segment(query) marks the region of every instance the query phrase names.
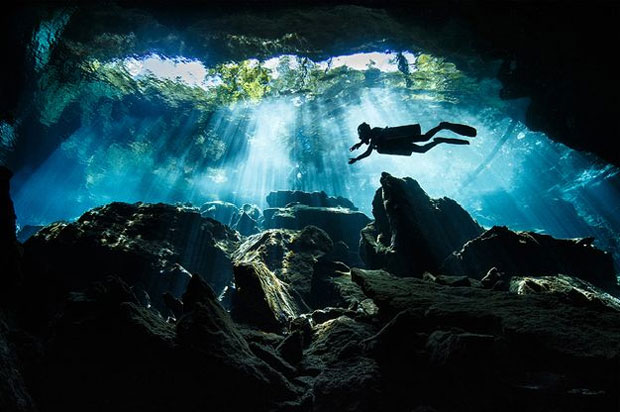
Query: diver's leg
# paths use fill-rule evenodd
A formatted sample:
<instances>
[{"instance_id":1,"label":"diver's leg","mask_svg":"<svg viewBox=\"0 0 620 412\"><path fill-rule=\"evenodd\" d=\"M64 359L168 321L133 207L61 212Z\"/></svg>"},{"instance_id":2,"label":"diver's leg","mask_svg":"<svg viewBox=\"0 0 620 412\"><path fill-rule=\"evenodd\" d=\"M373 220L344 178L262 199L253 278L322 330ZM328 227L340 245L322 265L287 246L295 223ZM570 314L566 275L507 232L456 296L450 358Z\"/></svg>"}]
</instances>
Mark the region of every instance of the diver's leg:
<instances>
[{"instance_id":1,"label":"diver's leg","mask_svg":"<svg viewBox=\"0 0 620 412\"><path fill-rule=\"evenodd\" d=\"M413 144L411 146L412 152L419 153L425 153L437 145L441 143L435 140L431 142L423 145L419 145Z\"/></svg>"},{"instance_id":2,"label":"diver's leg","mask_svg":"<svg viewBox=\"0 0 620 412\"><path fill-rule=\"evenodd\" d=\"M433 142L441 143L445 143L461 145L469 145L470 143L469 141L462 139L450 138L438 137L433 140Z\"/></svg>"},{"instance_id":3,"label":"diver's leg","mask_svg":"<svg viewBox=\"0 0 620 412\"><path fill-rule=\"evenodd\" d=\"M466 136L471 137L475 137L477 133L476 129L467 125L457 124L446 122L441 122L439 125L431 129L425 134L421 136L419 140L413 140L416 141L427 141L431 139L436 133L442 130L449 130L455 133Z\"/></svg>"},{"instance_id":4,"label":"diver's leg","mask_svg":"<svg viewBox=\"0 0 620 412\"><path fill-rule=\"evenodd\" d=\"M441 124L431 129L424 134L419 136L416 136L417 139L414 138L414 141L427 141L431 139L436 133L446 128L444 127Z\"/></svg>"},{"instance_id":5,"label":"diver's leg","mask_svg":"<svg viewBox=\"0 0 620 412\"><path fill-rule=\"evenodd\" d=\"M444 143L462 145L470 145L469 141L461 139L457 139L449 138L438 137L438 138L433 139L433 141L423 145L412 144L411 149L412 147L412 152L419 153L425 153L431 149L439 144Z\"/></svg>"}]
</instances>

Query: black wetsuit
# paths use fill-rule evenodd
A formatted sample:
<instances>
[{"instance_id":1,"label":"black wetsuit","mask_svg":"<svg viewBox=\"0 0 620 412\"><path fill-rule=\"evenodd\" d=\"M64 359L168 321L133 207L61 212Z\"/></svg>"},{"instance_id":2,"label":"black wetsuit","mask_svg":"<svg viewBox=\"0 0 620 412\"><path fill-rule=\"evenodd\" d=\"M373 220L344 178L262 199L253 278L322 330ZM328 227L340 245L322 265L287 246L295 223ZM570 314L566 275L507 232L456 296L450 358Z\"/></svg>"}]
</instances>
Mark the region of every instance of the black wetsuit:
<instances>
[{"instance_id":1,"label":"black wetsuit","mask_svg":"<svg viewBox=\"0 0 620 412\"><path fill-rule=\"evenodd\" d=\"M412 154L414 150L412 143L427 140L421 133L421 126L418 124L404 126L380 128L372 128L370 132L370 146L379 153L383 154L400 155L408 156Z\"/></svg>"}]
</instances>

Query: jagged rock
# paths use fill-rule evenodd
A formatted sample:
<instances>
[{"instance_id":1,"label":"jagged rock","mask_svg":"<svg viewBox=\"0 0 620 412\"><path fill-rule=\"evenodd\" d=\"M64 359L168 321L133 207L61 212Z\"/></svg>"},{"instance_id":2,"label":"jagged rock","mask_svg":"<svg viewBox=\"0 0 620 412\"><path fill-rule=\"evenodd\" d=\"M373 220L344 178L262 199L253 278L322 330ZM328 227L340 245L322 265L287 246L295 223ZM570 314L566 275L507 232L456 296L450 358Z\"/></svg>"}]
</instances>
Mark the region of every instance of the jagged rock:
<instances>
[{"instance_id":1,"label":"jagged rock","mask_svg":"<svg viewBox=\"0 0 620 412\"><path fill-rule=\"evenodd\" d=\"M275 191L269 193L266 198L267 202L271 208L285 208L290 204L298 204L315 207L340 208L345 208L354 211L358 210L350 200L339 196L335 197L328 196L324 191L316 192L292 191Z\"/></svg>"},{"instance_id":2,"label":"jagged rock","mask_svg":"<svg viewBox=\"0 0 620 412\"><path fill-rule=\"evenodd\" d=\"M205 281L198 277L192 277L189 282L187 287L182 297L182 301L184 306L184 311L190 311L199 303L205 304L216 299L216 297L213 290Z\"/></svg>"},{"instance_id":3,"label":"jagged rock","mask_svg":"<svg viewBox=\"0 0 620 412\"><path fill-rule=\"evenodd\" d=\"M575 304L552 294L518 295L479 288L445 286L413 278L399 278L384 271L352 269L352 277L377 304L380 316L388 324L381 332L367 341L373 355L379 361L387 381L397 395L393 400L398 404L408 404L407 388L415 387L439 410L458 408L473 410L495 410L499 405L510 411L557 408L572 410L606 410L616 403L618 373L616 365L620 362L620 312L590 305ZM505 406L505 399L511 398L514 402ZM549 379L556 383L550 386Z\"/></svg>"},{"instance_id":4,"label":"jagged rock","mask_svg":"<svg viewBox=\"0 0 620 412\"><path fill-rule=\"evenodd\" d=\"M280 331L287 325L289 320L297 317L308 310L301 299L296 299L290 287L273 274L261 260L256 260L249 261L235 262L234 269L236 292L233 297L231 315L240 322L251 324L269 331Z\"/></svg>"},{"instance_id":5,"label":"jagged rock","mask_svg":"<svg viewBox=\"0 0 620 412\"><path fill-rule=\"evenodd\" d=\"M461 248L464 243L482 233L482 229L457 202L447 198L431 199L414 179L408 178L398 179L385 172L380 179L381 187L376 192L373 202L373 214L376 220L363 230L360 245L360 255L370 269L385 269L397 275L414 275L421 276L425 271L436 272L442 262L450 253Z\"/></svg>"},{"instance_id":6,"label":"jagged rock","mask_svg":"<svg viewBox=\"0 0 620 412\"><path fill-rule=\"evenodd\" d=\"M508 288L512 292L522 295L529 294L551 294L574 305L591 306L595 308L609 307L609 308L620 311L620 299L611 295L597 287L581 279L563 275L555 276L531 277L511 277Z\"/></svg>"},{"instance_id":7,"label":"jagged rock","mask_svg":"<svg viewBox=\"0 0 620 412\"><path fill-rule=\"evenodd\" d=\"M290 207L265 209L264 214L265 220L264 224L266 228L282 228L287 229L300 230L309 225L312 225L320 228L326 232L334 242L342 241L353 251L357 251L360 238L360 232L371 220L361 212L341 208L321 207L314 207L298 204Z\"/></svg>"},{"instance_id":8,"label":"jagged rock","mask_svg":"<svg viewBox=\"0 0 620 412\"><path fill-rule=\"evenodd\" d=\"M233 229L237 230L241 235L246 236L250 236L259 232L260 231L259 227L258 222L251 217L245 212L241 212L241 214L233 226Z\"/></svg>"},{"instance_id":9,"label":"jagged rock","mask_svg":"<svg viewBox=\"0 0 620 412\"><path fill-rule=\"evenodd\" d=\"M255 342L247 342L253 354L262 360L289 379L294 378L297 373L296 368L282 358L278 352L270 346L263 345Z\"/></svg>"},{"instance_id":10,"label":"jagged rock","mask_svg":"<svg viewBox=\"0 0 620 412\"><path fill-rule=\"evenodd\" d=\"M495 226L476 238L466 243L461 250L448 257L444 262L441 270L445 273L470 276L480 279L493 267L509 276L538 276L562 274L580 278L604 288L614 288L617 283L611 255L596 248L592 244L593 239L556 239L550 236L531 232L515 232L505 227Z\"/></svg>"},{"instance_id":11,"label":"jagged rock","mask_svg":"<svg viewBox=\"0 0 620 412\"><path fill-rule=\"evenodd\" d=\"M240 246L233 256L235 263L240 262L260 261L279 279L285 282L305 300L310 296L313 276L315 266L319 260L332 250L333 244L328 235L323 231L313 226L308 226L300 231L273 229L251 237Z\"/></svg>"},{"instance_id":12,"label":"jagged rock","mask_svg":"<svg viewBox=\"0 0 620 412\"><path fill-rule=\"evenodd\" d=\"M203 217L210 218L216 220L221 223L230 227L234 224L234 220L239 214L239 210L236 205L228 202L218 201L211 201L203 204L200 208L200 213Z\"/></svg>"},{"instance_id":13,"label":"jagged rock","mask_svg":"<svg viewBox=\"0 0 620 412\"><path fill-rule=\"evenodd\" d=\"M293 331L280 343L276 349L282 358L291 364L295 365L301 361L303 357L304 341L303 333L300 331Z\"/></svg>"},{"instance_id":14,"label":"jagged rock","mask_svg":"<svg viewBox=\"0 0 620 412\"><path fill-rule=\"evenodd\" d=\"M343 308L331 307L327 307L324 309L319 309L312 312L311 317L314 324L320 324L338 318L342 316L347 316L353 319L356 319L357 312L349 309Z\"/></svg>"},{"instance_id":15,"label":"jagged rock","mask_svg":"<svg viewBox=\"0 0 620 412\"><path fill-rule=\"evenodd\" d=\"M308 346L312 339L313 330L312 327L312 323L309 317L303 315L294 319L289 323L288 328L289 333L293 333L298 332L301 334L302 342L302 346L304 347Z\"/></svg>"},{"instance_id":16,"label":"jagged rock","mask_svg":"<svg viewBox=\"0 0 620 412\"><path fill-rule=\"evenodd\" d=\"M358 286L351 282L348 268L345 264L327 259L332 256L333 244L326 232L313 226L307 226L301 231L274 229L252 236L245 241L234 254L236 287L232 305L232 313L235 319L272 330L280 330L286 326L288 319L295 319L302 313L327 306L342 306L347 307L365 298Z\"/></svg>"},{"instance_id":17,"label":"jagged rock","mask_svg":"<svg viewBox=\"0 0 620 412\"><path fill-rule=\"evenodd\" d=\"M283 335L275 333L259 330L255 328L245 326L241 324L236 324L239 330L249 344L253 343L264 346L268 346L274 348L278 346L284 339Z\"/></svg>"},{"instance_id":18,"label":"jagged rock","mask_svg":"<svg viewBox=\"0 0 620 412\"><path fill-rule=\"evenodd\" d=\"M335 319L327 321L315 326L313 338L312 342L306 353L307 357L304 362L326 365L335 364L344 359L351 357L355 354L359 355L363 353L362 341L372 336L377 332L376 327L371 324L359 322L347 316L341 316Z\"/></svg>"},{"instance_id":19,"label":"jagged rock","mask_svg":"<svg viewBox=\"0 0 620 412\"><path fill-rule=\"evenodd\" d=\"M207 376L213 376L224 381L219 385L215 385L219 398L220 408L234 408L235 404L254 408L263 409L271 403L296 397L295 389L282 375L255 355L226 312L215 299L215 295L212 291L205 294L199 302L194 303L192 311L182 317L177 326L178 341L182 350L187 348L201 356L196 367L206 372ZM249 398L236 400L230 399L235 393ZM202 287L211 288L204 282ZM269 398L264 394L269 393Z\"/></svg>"},{"instance_id":20,"label":"jagged rock","mask_svg":"<svg viewBox=\"0 0 620 412\"><path fill-rule=\"evenodd\" d=\"M241 213L245 213L251 218L255 221L260 223L262 220L262 212L260 208L256 205L247 203L242 205L239 212Z\"/></svg>"},{"instance_id":21,"label":"jagged rock","mask_svg":"<svg viewBox=\"0 0 620 412\"><path fill-rule=\"evenodd\" d=\"M315 308L336 307L341 307L348 308L362 301L366 298L357 284L351 281L350 268L341 262L319 260L315 266L312 278L311 289L310 294L307 300L311 307Z\"/></svg>"},{"instance_id":22,"label":"jagged rock","mask_svg":"<svg viewBox=\"0 0 620 412\"><path fill-rule=\"evenodd\" d=\"M164 279L164 284L163 289L170 293L175 298L180 298L186 290L189 283L193 275L187 271L184 267L177 263L174 264L163 269L161 274Z\"/></svg>"},{"instance_id":23,"label":"jagged rock","mask_svg":"<svg viewBox=\"0 0 620 412\"><path fill-rule=\"evenodd\" d=\"M375 328L368 324L357 322L345 315L318 325L315 329L313 342L306 353L300 369L306 373L319 372L313 382L313 393L314 399L313 410L322 411L340 410L353 411L370 411L382 409L382 376L377 362L365 354L362 342L376 332Z\"/></svg>"},{"instance_id":24,"label":"jagged rock","mask_svg":"<svg viewBox=\"0 0 620 412\"><path fill-rule=\"evenodd\" d=\"M504 273L499 271L496 267L492 267L487 273L480 281L482 287L492 289L498 290L507 289L509 285L508 281L511 279Z\"/></svg>"},{"instance_id":25,"label":"jagged rock","mask_svg":"<svg viewBox=\"0 0 620 412\"><path fill-rule=\"evenodd\" d=\"M238 235L217 221L201 217L197 210L161 204L142 204L112 203L85 213L75 223L55 223L44 228L26 242L25 247L29 280L37 290L44 294L43 300L56 301L67 291L84 289L91 281L102 279L111 274L120 276L129 284L146 291L155 307L163 307L162 294L167 291L179 298L191 276L187 271L206 280L216 291L221 292L232 279L232 264L229 256L239 243Z\"/></svg>"},{"instance_id":26,"label":"jagged rock","mask_svg":"<svg viewBox=\"0 0 620 412\"><path fill-rule=\"evenodd\" d=\"M460 287L481 287L482 285L481 281L464 276L434 275L428 272L425 272L422 277L422 279L427 281L436 283L442 285Z\"/></svg>"},{"instance_id":27,"label":"jagged rock","mask_svg":"<svg viewBox=\"0 0 620 412\"><path fill-rule=\"evenodd\" d=\"M381 410L385 407L383 384L379 367L375 361L369 358L362 357L350 360L346 360L325 369L315 378L313 388L314 402L312 411L331 412L329 411L369 412Z\"/></svg>"},{"instance_id":28,"label":"jagged rock","mask_svg":"<svg viewBox=\"0 0 620 412\"><path fill-rule=\"evenodd\" d=\"M183 303L180 299L176 298L169 292L165 292L163 295L163 299L164 303L170 312L170 314L174 319L178 319L182 316L184 312L184 308ZM166 317L166 315L162 313L163 316Z\"/></svg>"},{"instance_id":29,"label":"jagged rock","mask_svg":"<svg viewBox=\"0 0 620 412\"><path fill-rule=\"evenodd\" d=\"M128 286L117 278L105 282L83 294L74 294L68 304L65 311L55 324L53 337L37 389L40 401L52 410L83 410L89 408L112 410L168 410L179 408L183 410L232 409L270 410L276 402L295 399L297 395L296 390L283 376L253 354L243 337L215 298L213 291L205 293L178 322L176 328L151 311L136 304ZM210 288L203 282L203 288Z\"/></svg>"}]
</instances>

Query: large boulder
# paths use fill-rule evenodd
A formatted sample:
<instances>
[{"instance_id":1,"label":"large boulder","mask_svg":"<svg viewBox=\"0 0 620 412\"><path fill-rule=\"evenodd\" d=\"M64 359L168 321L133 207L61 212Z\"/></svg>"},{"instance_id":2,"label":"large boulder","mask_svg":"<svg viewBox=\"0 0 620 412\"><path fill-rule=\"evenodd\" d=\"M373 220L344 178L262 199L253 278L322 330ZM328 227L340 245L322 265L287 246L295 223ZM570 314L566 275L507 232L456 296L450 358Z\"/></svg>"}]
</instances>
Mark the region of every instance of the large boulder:
<instances>
[{"instance_id":1,"label":"large boulder","mask_svg":"<svg viewBox=\"0 0 620 412\"><path fill-rule=\"evenodd\" d=\"M233 203L221 201L211 201L203 204L200 208L200 212L202 216L216 220L221 223L228 226L232 226L232 225L239 214L239 209Z\"/></svg>"},{"instance_id":2,"label":"large boulder","mask_svg":"<svg viewBox=\"0 0 620 412\"><path fill-rule=\"evenodd\" d=\"M615 288L617 282L611 255L594 247L592 238L578 239L556 239L547 235L530 232L516 232L501 226L495 226L476 238L466 243L463 248L448 257L443 263L441 271L456 275L465 275L481 279L493 266L508 276L539 276L563 274L579 278L605 288Z\"/></svg>"},{"instance_id":3,"label":"large boulder","mask_svg":"<svg viewBox=\"0 0 620 412\"><path fill-rule=\"evenodd\" d=\"M366 412L381 410L385 410L385 397L384 384L379 364L366 353L363 342L377 332L374 326L361 322L357 322L346 316L342 316L315 326L312 342L306 351L304 359L300 367L302 373L318 374L312 383L313 411L355 411Z\"/></svg>"},{"instance_id":4,"label":"large boulder","mask_svg":"<svg viewBox=\"0 0 620 412\"><path fill-rule=\"evenodd\" d=\"M420 276L426 271L435 271L450 253L461 248L463 244L481 234L483 230L459 204L450 198L431 199L415 180L407 177L402 179L396 178L385 172L380 178L381 186L377 191L373 200L373 214L375 221L363 230L360 245L360 254L368 268L375 269L383 268L397 275L411 275Z\"/></svg>"},{"instance_id":5,"label":"large boulder","mask_svg":"<svg viewBox=\"0 0 620 412\"><path fill-rule=\"evenodd\" d=\"M232 315L237 321L255 326L268 331L281 332L290 321L309 309L295 293L289 285L279 279L260 260L236 261L234 268L235 284L236 288L232 303Z\"/></svg>"},{"instance_id":6,"label":"large boulder","mask_svg":"<svg viewBox=\"0 0 620 412\"><path fill-rule=\"evenodd\" d=\"M260 232L259 223L254 219L246 212L242 211L240 215L236 219L234 224L232 227L236 230L243 236L249 236Z\"/></svg>"},{"instance_id":7,"label":"large boulder","mask_svg":"<svg viewBox=\"0 0 620 412\"><path fill-rule=\"evenodd\" d=\"M330 260L334 247L332 240L323 230L313 226L306 226L303 230L271 229L248 238L233 254L235 283L236 289L233 296L232 313L234 318L268 330L281 331L293 319L304 313L310 312L311 308L323 308L327 303L340 302L346 304L348 297L355 294L354 288L360 293L357 286L342 279L347 277L349 269L346 265Z\"/></svg>"},{"instance_id":8,"label":"large boulder","mask_svg":"<svg viewBox=\"0 0 620 412\"><path fill-rule=\"evenodd\" d=\"M394 393L392 410L411 404L411 388L416 388L417 401L423 400L439 410L579 410L612 410L617 404L618 363L620 359L620 312L607 306L583 305L552 294L535 294L521 295L478 288L441 285L412 277L397 277L381 270L352 269L352 277L375 302L385 325L379 333L365 342L384 373L387 385Z\"/></svg>"},{"instance_id":9,"label":"large boulder","mask_svg":"<svg viewBox=\"0 0 620 412\"><path fill-rule=\"evenodd\" d=\"M522 295L531 294L550 294L560 299L577 306L588 306L597 308L608 307L615 310L620 311L620 299L581 279L564 275L556 275L552 276L530 277L517 276L510 278L508 285L508 291Z\"/></svg>"},{"instance_id":10,"label":"large boulder","mask_svg":"<svg viewBox=\"0 0 620 412\"><path fill-rule=\"evenodd\" d=\"M361 212L343 208L331 207L316 207L299 204L295 204L284 208L272 208L264 210L264 224L265 228L276 228L300 230L309 225L312 225L320 228L326 232L335 243L341 241L347 245L352 255L357 255L360 239L360 232L371 220ZM355 256L351 256L351 260L355 260Z\"/></svg>"},{"instance_id":11,"label":"large boulder","mask_svg":"<svg viewBox=\"0 0 620 412\"><path fill-rule=\"evenodd\" d=\"M345 208L354 211L358 210L350 200L339 196L337 197L328 196L324 191L316 192L292 191L273 191L268 194L266 200L271 208L284 208L291 204L300 204L315 207L324 207Z\"/></svg>"},{"instance_id":12,"label":"large boulder","mask_svg":"<svg viewBox=\"0 0 620 412\"><path fill-rule=\"evenodd\" d=\"M232 280L232 266L230 255L237 246L239 239L236 233L215 220L204 218L194 209L163 204L142 204L112 203L87 212L74 223L54 223L42 229L25 243L25 256L29 281L52 302L57 301L68 291L85 289L93 280L100 280L109 275L117 275L134 288L144 291L156 308L163 308L162 293L169 292L179 299L192 274L199 276L208 282L219 295Z\"/></svg>"}]
</instances>

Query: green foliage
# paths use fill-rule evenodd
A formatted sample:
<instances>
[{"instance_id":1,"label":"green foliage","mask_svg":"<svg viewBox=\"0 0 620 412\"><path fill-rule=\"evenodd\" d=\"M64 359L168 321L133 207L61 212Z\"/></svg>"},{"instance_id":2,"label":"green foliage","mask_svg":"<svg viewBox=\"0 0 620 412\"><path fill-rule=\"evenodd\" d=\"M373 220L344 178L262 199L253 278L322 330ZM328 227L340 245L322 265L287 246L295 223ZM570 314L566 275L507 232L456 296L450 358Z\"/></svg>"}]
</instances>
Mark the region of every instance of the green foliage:
<instances>
[{"instance_id":1,"label":"green foliage","mask_svg":"<svg viewBox=\"0 0 620 412\"><path fill-rule=\"evenodd\" d=\"M222 82L217 88L218 103L226 103L235 102L239 100L258 100L265 96L269 90L269 71L261 65L249 60L246 60L239 63L230 63L217 66L212 73L220 76Z\"/></svg>"}]
</instances>

